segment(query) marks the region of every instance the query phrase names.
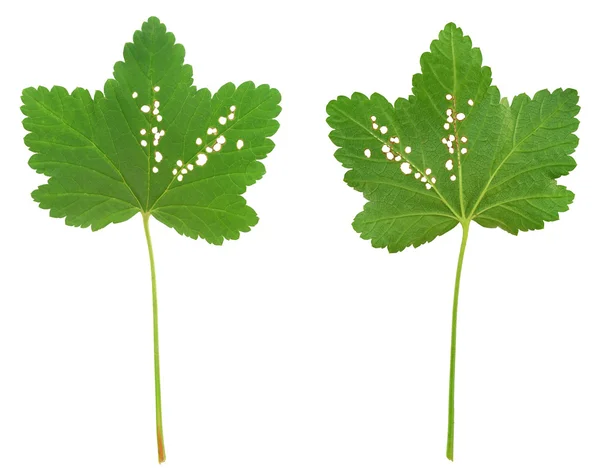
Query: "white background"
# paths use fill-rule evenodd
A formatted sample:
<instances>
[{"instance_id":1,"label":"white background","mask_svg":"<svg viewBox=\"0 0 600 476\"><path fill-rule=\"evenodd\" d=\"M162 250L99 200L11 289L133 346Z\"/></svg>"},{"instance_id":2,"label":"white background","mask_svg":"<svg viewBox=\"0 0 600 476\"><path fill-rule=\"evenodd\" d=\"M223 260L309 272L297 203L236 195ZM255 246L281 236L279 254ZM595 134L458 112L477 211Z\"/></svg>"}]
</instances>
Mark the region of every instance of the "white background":
<instances>
[{"instance_id":1,"label":"white background","mask_svg":"<svg viewBox=\"0 0 600 476\"><path fill-rule=\"evenodd\" d=\"M19 2L3 7L2 49L0 202L3 206L0 257L0 474L15 475L387 476L392 475L596 475L600 473L600 357L598 217L599 127L597 13L590 2L404 2L248 1L168 2ZM149 264L140 216L97 232L67 227L37 207L28 194L45 180L26 165L30 154L23 144L19 91L30 85L101 88L133 33L149 15L157 15L185 46L197 85L216 90L224 81L268 83L282 91L283 105L275 151L265 160L268 174L245 195L261 222L240 240L217 247L185 238L155 221L151 223L158 271L166 465L156 463ZM458 330L455 463L445 459L448 368L452 288L460 236L459 228L427 245L392 255L360 239L350 225L365 200L342 181L344 169L335 161L325 118L326 102L341 94L381 92L391 100L409 94L412 75L419 70L419 57L449 20L458 23L480 48L503 95L564 87L578 88L581 98L578 168L562 181L577 194L570 211L544 229L514 237L502 231L473 226L464 267Z\"/></svg>"}]
</instances>

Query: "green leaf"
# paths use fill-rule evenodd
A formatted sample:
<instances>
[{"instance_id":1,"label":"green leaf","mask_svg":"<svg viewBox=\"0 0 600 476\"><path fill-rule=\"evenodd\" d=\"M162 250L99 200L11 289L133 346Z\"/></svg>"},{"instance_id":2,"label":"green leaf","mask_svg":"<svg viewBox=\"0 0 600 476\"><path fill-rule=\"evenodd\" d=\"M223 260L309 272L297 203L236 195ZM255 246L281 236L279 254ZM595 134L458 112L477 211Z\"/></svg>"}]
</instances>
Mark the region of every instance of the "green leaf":
<instances>
[{"instance_id":1,"label":"green leaf","mask_svg":"<svg viewBox=\"0 0 600 476\"><path fill-rule=\"evenodd\" d=\"M368 202L353 223L355 230L376 247L387 247L391 253L428 242L462 222L473 220L486 227L499 227L511 233L542 228L545 221L557 220L559 212L566 211L573 198L573 193L556 183L555 179L568 173L576 166L570 155L577 145L577 93L573 90L540 91L531 99L525 94L517 96L510 105L501 102L499 90L491 84L491 69L482 66L481 51L453 24L448 24L421 59L422 73L414 76L412 95L407 99L400 98L392 105L378 93L368 97L356 92L351 98L341 96L329 103L327 110L332 142L339 147L334 156L349 170L344 179L350 186L363 193Z\"/></svg>"},{"instance_id":2,"label":"green leaf","mask_svg":"<svg viewBox=\"0 0 600 476\"><path fill-rule=\"evenodd\" d=\"M25 89L22 95L26 144L34 154L28 163L36 171L49 177L48 182L31 193L34 200L53 217L64 218L67 225L100 229L112 223L124 222L141 211L150 260L153 312L156 420L158 455L160 464L166 459L163 436L158 335L158 312L155 265L149 226L150 215L180 233L195 239L200 237L213 244L222 244L225 239L236 239L257 223L258 217L241 195L265 174L265 169L261 162L275 146L269 138L277 132L280 96L276 89L247 82L237 87L230 83L224 85L213 95L206 89L193 87L192 68L184 63L184 48L156 17L151 17L124 47L124 61L114 64L114 78L106 81L103 92L92 93L79 87L70 94L63 87Z\"/></svg>"},{"instance_id":3,"label":"green leaf","mask_svg":"<svg viewBox=\"0 0 600 476\"><path fill-rule=\"evenodd\" d=\"M140 212L149 214L177 231L194 239L200 237L214 244L222 244L224 239L236 239L258 222L257 215L241 196L247 188L261 178L266 171L261 162L275 145L269 138L277 131L280 95L276 89L247 82L237 87L228 82L214 96L206 89L197 89L192 85L192 67L184 64L184 48L156 17L151 17L134 36L133 42L125 45L123 62L115 63L114 78L105 82L104 91L93 94L79 87L70 94L62 87L24 89L22 98L25 128L30 132L24 140L34 154L29 163L38 172L50 177L48 182L32 193L33 198L54 217L65 217L68 225L101 229L109 224L125 221Z\"/></svg>"},{"instance_id":4,"label":"green leaf","mask_svg":"<svg viewBox=\"0 0 600 476\"><path fill-rule=\"evenodd\" d=\"M578 95L573 89L537 92L532 99L524 93L508 102L491 83L491 69L482 65L481 51L451 22L421 57L422 72L413 77L412 95L407 99L398 98L393 105L378 93L369 97L356 92L351 98L341 96L327 105L331 141L339 147L334 156L346 167L345 182L362 193L368 202L354 220L353 228L376 247L398 252L410 246L419 247L461 224L463 232L456 275L452 324L447 457L454 459L454 388L457 310L461 272L470 223L474 221L485 227L498 227L510 233L543 228L545 222L557 220L573 200L574 194L557 183L556 179L569 173L577 165L571 156L579 142L574 133L578 126Z\"/></svg>"}]
</instances>

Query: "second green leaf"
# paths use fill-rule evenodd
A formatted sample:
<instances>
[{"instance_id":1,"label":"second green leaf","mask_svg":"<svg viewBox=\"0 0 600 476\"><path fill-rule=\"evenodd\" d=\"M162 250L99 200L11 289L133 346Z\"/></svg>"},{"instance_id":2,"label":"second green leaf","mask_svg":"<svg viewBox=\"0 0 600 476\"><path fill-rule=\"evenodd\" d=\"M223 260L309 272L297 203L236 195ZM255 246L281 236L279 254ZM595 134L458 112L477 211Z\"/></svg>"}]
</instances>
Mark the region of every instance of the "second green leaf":
<instances>
[{"instance_id":1,"label":"second green leaf","mask_svg":"<svg viewBox=\"0 0 600 476\"><path fill-rule=\"evenodd\" d=\"M555 180L569 173L577 165L571 156L579 141L574 134L578 126L578 95L574 89L541 90L532 97L522 93L508 101L492 83L491 69L483 65L481 52L457 26L450 22L421 57L422 72L413 76L412 94L408 99L398 98L393 105L378 93L369 97L356 92L351 98L340 96L327 106L331 141L339 147L334 156L346 168L345 181L369 200L353 222L353 228L376 247L398 252L410 246L417 247L461 225L462 233L454 290L450 363L447 458L454 459L454 393L458 299L462 265L470 225L474 222L488 228L500 228L515 235L520 231L543 229L545 222L557 220L573 200L574 194Z\"/></svg>"}]
</instances>

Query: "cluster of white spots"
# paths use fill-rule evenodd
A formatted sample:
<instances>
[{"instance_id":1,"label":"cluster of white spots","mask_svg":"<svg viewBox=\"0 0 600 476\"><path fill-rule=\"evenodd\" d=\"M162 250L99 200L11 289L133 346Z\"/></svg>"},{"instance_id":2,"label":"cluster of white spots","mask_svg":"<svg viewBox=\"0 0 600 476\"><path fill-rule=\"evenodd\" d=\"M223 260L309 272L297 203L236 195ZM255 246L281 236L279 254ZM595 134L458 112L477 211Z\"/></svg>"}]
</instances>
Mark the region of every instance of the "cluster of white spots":
<instances>
[{"instance_id":1,"label":"cluster of white spots","mask_svg":"<svg viewBox=\"0 0 600 476\"><path fill-rule=\"evenodd\" d=\"M398 136L393 136L388 139L389 143L384 143L381 148L381 153L390 161L400 162L400 171L406 175L413 175L413 165L398 152L393 150L394 144L400 144L400 140ZM426 189L431 189L433 185L437 181L435 177L431 176L432 170L427 168L424 175L418 171L414 172L414 178L424 184ZM373 130L379 130L382 134L386 134L388 130L387 126L381 126L376 122L377 120L376 116L370 116ZM404 154L411 154L412 150L411 146L408 145L404 147ZM365 157L370 158L372 154L371 149L364 149L364 153Z\"/></svg>"},{"instance_id":2,"label":"cluster of white spots","mask_svg":"<svg viewBox=\"0 0 600 476\"><path fill-rule=\"evenodd\" d=\"M232 122L235 118L235 113L236 107L237 106L233 105L229 108L230 113L226 116L220 116L218 119L219 124L224 125L226 124L228 120Z\"/></svg>"},{"instance_id":3,"label":"cluster of white spots","mask_svg":"<svg viewBox=\"0 0 600 476\"><path fill-rule=\"evenodd\" d=\"M380 134L387 134L388 132L388 127L384 125L383 126L379 126L376 122L376 116L371 116L370 118L372 123L372 127L374 130L378 130L382 133Z\"/></svg>"},{"instance_id":4,"label":"cluster of white spots","mask_svg":"<svg viewBox=\"0 0 600 476\"><path fill-rule=\"evenodd\" d=\"M159 163L161 162L163 158L162 154L158 151L156 151L155 154L155 160L158 164Z\"/></svg>"},{"instance_id":5,"label":"cluster of white spots","mask_svg":"<svg viewBox=\"0 0 600 476\"><path fill-rule=\"evenodd\" d=\"M162 121L162 117L159 110L160 102L156 99L153 104L154 108L152 114L157 117L156 118L157 121L160 122ZM153 88L155 92L161 91L159 86L156 86Z\"/></svg>"},{"instance_id":6,"label":"cluster of white spots","mask_svg":"<svg viewBox=\"0 0 600 476\"><path fill-rule=\"evenodd\" d=\"M207 143L203 150L197 151L195 164L198 166L204 166L208 161L208 154L215 153L221 151L227 140L225 136L221 134L212 142ZM184 165L180 159L177 163L178 168L173 169L173 175L177 175L177 180L181 182L186 174L194 169L194 165L190 164ZM220 116L217 121L220 125L225 125L229 119L231 121L235 119L236 106L232 105L229 109L230 113L226 116ZM213 135L215 136L219 134L217 127L208 127L207 132L209 136ZM200 136L195 139L195 146L202 146L204 142ZM243 145L243 143L240 139L237 144L239 150Z\"/></svg>"},{"instance_id":7,"label":"cluster of white spots","mask_svg":"<svg viewBox=\"0 0 600 476\"><path fill-rule=\"evenodd\" d=\"M376 122L376 116L372 116L370 117L372 124L372 128L376 130L377 130L379 126L378 125Z\"/></svg>"},{"instance_id":8,"label":"cluster of white spots","mask_svg":"<svg viewBox=\"0 0 600 476\"><path fill-rule=\"evenodd\" d=\"M467 154L468 149L464 146L459 149L458 144L459 140L457 138L454 134L451 134L447 137L443 137L441 142L447 146L449 155L453 155L455 151L455 147L461 153L458 157L458 163L460 167L460 156ZM443 127L446 131L450 129L450 124L453 124L455 133L457 133L457 126L455 121L463 121L467 116L461 112L456 113L451 107L446 110L447 120ZM445 168L449 171L453 170L454 166L454 161L452 157L445 162ZM466 144L468 140L466 136L462 136L459 141ZM450 101L454 99L451 94L447 94L446 99ZM473 106L474 103L472 99L468 99L468 106ZM456 175L451 175L449 180L454 181L456 180Z\"/></svg>"},{"instance_id":9,"label":"cluster of white spots","mask_svg":"<svg viewBox=\"0 0 600 476\"><path fill-rule=\"evenodd\" d=\"M165 130L158 130L158 126L157 128L156 126L152 128L152 132L154 136L153 144L156 148L158 146L161 139L165 134Z\"/></svg>"},{"instance_id":10,"label":"cluster of white spots","mask_svg":"<svg viewBox=\"0 0 600 476\"><path fill-rule=\"evenodd\" d=\"M166 134L164 130L159 131L155 125L151 131L154 136L153 142L153 146L157 147L161 138ZM160 122L162 121L162 117L159 113L159 109L160 103L158 100L153 100L153 106L152 115L155 116L157 121ZM151 110L151 105L145 104L140 107L140 109L144 114L148 114ZM143 147L148 147L148 142L146 139L142 139L139 144ZM145 137L148 132L145 128L140 130L140 134ZM131 94L134 99L139 97L139 93L135 91ZM156 92L160 91L160 86L156 86L152 89ZM157 173L158 169L154 167L152 172Z\"/></svg>"},{"instance_id":11,"label":"cluster of white spots","mask_svg":"<svg viewBox=\"0 0 600 476\"><path fill-rule=\"evenodd\" d=\"M176 164L179 169L175 168L172 170L173 175L177 175L177 180L181 182L183 180L183 176L187 174L188 172L193 170L194 166L191 164L184 165L182 160L177 160Z\"/></svg>"}]
</instances>

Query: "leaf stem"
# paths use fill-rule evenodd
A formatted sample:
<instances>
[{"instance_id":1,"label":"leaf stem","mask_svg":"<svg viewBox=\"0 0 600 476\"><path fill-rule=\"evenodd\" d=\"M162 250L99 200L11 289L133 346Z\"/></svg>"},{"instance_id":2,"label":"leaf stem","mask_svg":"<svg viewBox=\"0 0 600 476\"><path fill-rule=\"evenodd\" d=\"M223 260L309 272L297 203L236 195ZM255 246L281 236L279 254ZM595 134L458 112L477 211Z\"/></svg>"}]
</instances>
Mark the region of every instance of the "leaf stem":
<instances>
[{"instance_id":1,"label":"leaf stem","mask_svg":"<svg viewBox=\"0 0 600 476\"><path fill-rule=\"evenodd\" d=\"M455 385L455 370L456 350L457 316L459 293L461 274L465 249L467 244L470 221L462 222L463 231L462 240L459 253L456 272L454 294L453 302L452 319L451 351L450 360L449 393L448 418L448 423L447 444L446 455L449 460L453 462L454 456L454 407Z\"/></svg>"},{"instance_id":2,"label":"leaf stem","mask_svg":"<svg viewBox=\"0 0 600 476\"><path fill-rule=\"evenodd\" d=\"M153 322L154 352L155 393L156 425L157 437L158 457L159 463L165 462L166 458L163 435L161 398L160 375L159 343L158 330L158 315L157 292L155 266L153 252L152 244L149 227L149 220L150 214L142 213L143 221L149 256L150 264L152 288Z\"/></svg>"}]
</instances>

